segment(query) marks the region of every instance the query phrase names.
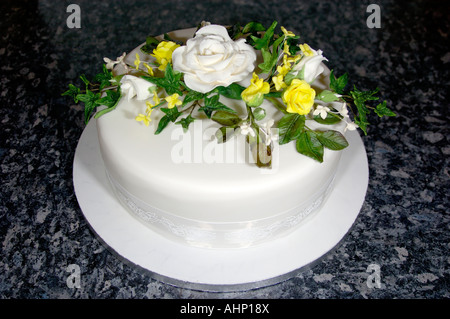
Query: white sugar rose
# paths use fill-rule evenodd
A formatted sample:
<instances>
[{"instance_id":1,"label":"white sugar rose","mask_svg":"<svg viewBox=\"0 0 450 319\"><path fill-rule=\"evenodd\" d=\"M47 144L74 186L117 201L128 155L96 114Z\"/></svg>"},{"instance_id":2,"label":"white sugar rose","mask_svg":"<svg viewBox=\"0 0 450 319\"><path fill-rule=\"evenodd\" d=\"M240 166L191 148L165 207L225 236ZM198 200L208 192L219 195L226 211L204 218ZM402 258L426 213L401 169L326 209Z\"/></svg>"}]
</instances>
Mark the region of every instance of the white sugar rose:
<instances>
[{"instance_id":1,"label":"white sugar rose","mask_svg":"<svg viewBox=\"0 0 450 319\"><path fill-rule=\"evenodd\" d=\"M156 86L155 85L141 78L131 75L124 75L121 80L121 86L120 86L122 94L126 95L128 100L129 100L135 96L137 100L145 100L153 96L153 94L150 89Z\"/></svg>"},{"instance_id":2,"label":"white sugar rose","mask_svg":"<svg viewBox=\"0 0 450 319\"><path fill-rule=\"evenodd\" d=\"M328 61L322 54L322 50L314 50L308 47L309 55L305 55L300 61L299 63L294 66L293 70L301 72L304 68L304 74L303 78L306 82L310 84L314 82L314 81L324 70L322 63L322 61Z\"/></svg>"},{"instance_id":3,"label":"white sugar rose","mask_svg":"<svg viewBox=\"0 0 450 319\"><path fill-rule=\"evenodd\" d=\"M227 86L235 82L249 82L252 76L256 59L256 54L253 48L249 45L245 43L245 39L241 39L234 41L230 38L225 27L217 25L207 25L197 31L194 38L188 40L185 46L181 46L174 51L172 55L173 67L174 70L184 73L184 78L185 84L191 89L203 93L208 92L218 86Z\"/></svg>"}]
</instances>

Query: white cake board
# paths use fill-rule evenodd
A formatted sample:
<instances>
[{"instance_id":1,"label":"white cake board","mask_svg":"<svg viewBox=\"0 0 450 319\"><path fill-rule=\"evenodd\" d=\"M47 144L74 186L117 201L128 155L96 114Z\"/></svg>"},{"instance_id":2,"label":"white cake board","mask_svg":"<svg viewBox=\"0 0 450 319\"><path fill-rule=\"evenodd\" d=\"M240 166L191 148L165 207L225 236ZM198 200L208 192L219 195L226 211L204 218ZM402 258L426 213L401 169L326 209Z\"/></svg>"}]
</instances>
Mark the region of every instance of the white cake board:
<instances>
[{"instance_id":1,"label":"white cake board","mask_svg":"<svg viewBox=\"0 0 450 319\"><path fill-rule=\"evenodd\" d=\"M154 232L137 220L121 205L108 181L99 149L95 120L91 120L81 135L74 158L73 177L75 193L82 211L89 224L102 242L120 258L149 274L154 279L173 285L186 288L207 291L235 291L252 289L271 285L289 279L321 259L327 253L337 246L350 229L358 215L364 201L368 183L368 164L364 144L356 131L350 132L347 136L350 146L343 152L334 187L326 202L317 214L286 237L264 244L248 248L230 249L213 249L192 247L171 241Z\"/></svg>"}]
</instances>

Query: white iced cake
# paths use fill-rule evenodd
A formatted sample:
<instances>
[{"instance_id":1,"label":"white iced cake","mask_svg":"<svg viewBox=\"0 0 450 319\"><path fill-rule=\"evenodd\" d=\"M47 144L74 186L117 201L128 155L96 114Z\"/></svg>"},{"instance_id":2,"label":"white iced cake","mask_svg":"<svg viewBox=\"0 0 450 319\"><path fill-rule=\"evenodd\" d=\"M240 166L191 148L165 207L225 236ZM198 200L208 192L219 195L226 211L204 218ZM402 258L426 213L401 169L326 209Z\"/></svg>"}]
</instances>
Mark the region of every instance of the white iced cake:
<instances>
[{"instance_id":1,"label":"white iced cake","mask_svg":"<svg viewBox=\"0 0 450 319\"><path fill-rule=\"evenodd\" d=\"M323 164L305 156L300 156L291 144L277 147L274 152L272 168L258 168L252 163L244 137L238 136L220 145L214 139L215 123L192 126L186 134L179 126L156 135L152 134L151 127L155 120L147 127L136 123L133 114L143 112L146 106L143 102L122 100L115 111L107 114L97 120L98 133L101 152L110 180L122 202L133 215L161 234L186 243L210 247L242 247L262 242L286 234L319 209L332 187L332 183L341 155L338 151L325 150Z\"/></svg>"},{"instance_id":2,"label":"white iced cake","mask_svg":"<svg viewBox=\"0 0 450 319\"><path fill-rule=\"evenodd\" d=\"M333 180L342 154L333 142L340 142L346 129L352 128L344 113L345 107L338 95L329 91L329 70L324 66L322 53L304 45L298 52L288 53L284 45L285 58L273 63L273 84L270 77L253 72L264 58L250 46L245 39L231 40L223 27L210 25L203 28L194 36L195 30L183 30L168 34L173 39L182 39L184 44L175 45L168 40L156 43L153 54L144 54L140 47L115 61L105 59L116 74L131 70L148 73L128 74L120 78L122 96L111 111L97 118L99 144L107 174L118 197L129 213L161 235L184 244L214 248L239 248L263 243L287 235L320 212L320 208L333 188ZM263 129L265 138L261 145L270 146L270 166L258 165L249 142L257 127ZM296 105L297 93L289 100L288 92L296 84L313 91L311 106ZM217 111L222 111L233 124L226 123L234 134L222 143L218 143L217 131L225 125L220 121L212 120ZM183 76L174 81L183 81L176 94L156 80L159 71L159 79L170 79L167 72ZM155 135L164 118L175 106L180 114ZM243 99L237 99L223 91L213 91L231 84L241 93ZM325 125L316 117L326 118L333 110L343 120ZM300 153L316 152L314 144L320 141L324 144L319 150L320 160ZM289 114L299 114L304 122L292 120ZM284 40L295 36L283 28ZM193 70L196 63L204 64L200 72ZM291 119L291 127L278 125ZM315 58L314 65L306 63L307 58ZM333 139L323 135L328 131L333 132ZM280 140L289 141L288 133L293 143L280 143ZM190 120L181 125L180 121L189 116ZM221 79L221 74L226 74L232 79ZM284 41L278 43L281 53ZM136 84L138 79L146 84ZM167 64L173 69L167 71ZM280 104L274 108L274 101Z\"/></svg>"}]
</instances>

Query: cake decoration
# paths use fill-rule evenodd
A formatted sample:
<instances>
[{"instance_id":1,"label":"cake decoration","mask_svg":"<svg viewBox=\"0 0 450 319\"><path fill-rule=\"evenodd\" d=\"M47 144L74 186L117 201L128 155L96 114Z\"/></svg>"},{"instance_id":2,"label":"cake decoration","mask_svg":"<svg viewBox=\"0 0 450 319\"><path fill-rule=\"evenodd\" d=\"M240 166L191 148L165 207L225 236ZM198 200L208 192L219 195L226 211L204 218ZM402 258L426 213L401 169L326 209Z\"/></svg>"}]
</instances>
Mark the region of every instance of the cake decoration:
<instances>
[{"instance_id":1,"label":"cake decoration","mask_svg":"<svg viewBox=\"0 0 450 319\"><path fill-rule=\"evenodd\" d=\"M338 76L331 70L329 77L329 89L320 90L314 87L314 81L324 73L324 62L329 62L321 50L316 50L301 41L299 36L282 26L278 32L275 20L268 29L258 22L250 22L243 26L238 24L228 27L202 22L193 37L182 43L166 34L162 37L148 37L131 65L125 62L126 52L114 60L105 57L102 71L89 81L85 75L79 76L85 85L81 88L71 84L63 95L72 97L76 103L83 102L85 107L84 114L86 125L92 117L97 118L115 109L122 98L145 101L147 107L144 114L135 114L136 124L149 126L154 112L163 112L153 134L159 134L171 124L182 126L186 131L193 122L205 119L217 122L221 126L216 133L218 143L224 143L234 134L244 134L248 143L257 149L255 163L260 167L270 167L270 158L274 142L285 144L294 142L298 153L323 163L324 148L339 151L347 147L348 143L343 133L325 127L344 121L345 130L361 129L366 135L369 124L369 116L372 111L380 117L397 115L387 107L387 101L379 102L378 90L360 90L354 86L348 89L348 73ZM283 116L276 122L271 118L266 118L266 109L262 107L263 101L268 101ZM246 116L239 115L232 105L228 105L222 99L243 100L246 105ZM308 120L322 124L321 129L313 129L308 126ZM199 118L193 115L194 108L205 116ZM278 129L278 134L272 134L272 128Z\"/></svg>"}]
</instances>

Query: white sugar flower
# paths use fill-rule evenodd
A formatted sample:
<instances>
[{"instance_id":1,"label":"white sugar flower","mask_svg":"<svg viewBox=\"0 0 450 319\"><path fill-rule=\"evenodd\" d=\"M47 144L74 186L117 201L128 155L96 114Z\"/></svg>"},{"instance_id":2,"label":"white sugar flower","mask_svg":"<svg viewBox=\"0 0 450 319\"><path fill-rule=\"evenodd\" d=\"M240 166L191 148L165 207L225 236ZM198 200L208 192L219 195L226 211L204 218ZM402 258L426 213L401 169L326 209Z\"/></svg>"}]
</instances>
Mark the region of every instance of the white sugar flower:
<instances>
[{"instance_id":1,"label":"white sugar flower","mask_svg":"<svg viewBox=\"0 0 450 319\"><path fill-rule=\"evenodd\" d=\"M222 26L209 24L201 28L196 32L195 37L187 40L186 45L177 48L172 52L173 70L184 73L184 80L187 87L201 93L206 93L219 86L228 86L233 83L237 82L245 86L249 86L255 66L254 64L257 58L256 53L252 46L246 43L246 40L242 38L235 41L231 39L226 28Z\"/></svg>"},{"instance_id":2,"label":"white sugar flower","mask_svg":"<svg viewBox=\"0 0 450 319\"><path fill-rule=\"evenodd\" d=\"M124 59L126 55L125 51L120 57L117 57L117 60L114 61L106 57L103 59L106 64L106 68L112 70L116 64L121 64L123 65L125 69L129 69L128 68L125 62L124 63Z\"/></svg>"},{"instance_id":3,"label":"white sugar flower","mask_svg":"<svg viewBox=\"0 0 450 319\"><path fill-rule=\"evenodd\" d=\"M121 91L127 98L129 100L135 96L137 100L145 100L153 96L154 89L155 85L152 83L141 78L131 75L126 75L120 80L121 86Z\"/></svg>"},{"instance_id":4,"label":"white sugar flower","mask_svg":"<svg viewBox=\"0 0 450 319\"><path fill-rule=\"evenodd\" d=\"M327 113L331 110L328 107L320 105L317 105L313 113L314 116L320 114L320 115L322 119L326 119L327 115Z\"/></svg>"},{"instance_id":5,"label":"white sugar flower","mask_svg":"<svg viewBox=\"0 0 450 319\"><path fill-rule=\"evenodd\" d=\"M303 49L304 55L298 64L293 67L293 71L298 71L297 74L303 70L304 74L304 80L310 84L313 83L318 76L323 73L324 69L322 61L329 61L323 55L321 50L315 50L307 46L307 48Z\"/></svg>"},{"instance_id":6,"label":"white sugar flower","mask_svg":"<svg viewBox=\"0 0 450 319\"><path fill-rule=\"evenodd\" d=\"M347 126L345 127L344 132L346 132L348 130L353 131L357 129L358 125L356 123L352 122L347 122Z\"/></svg>"},{"instance_id":7,"label":"white sugar flower","mask_svg":"<svg viewBox=\"0 0 450 319\"><path fill-rule=\"evenodd\" d=\"M339 110L339 114L340 114L345 118L349 117L348 114L348 110L346 104L346 102L344 102L340 111Z\"/></svg>"},{"instance_id":8,"label":"white sugar flower","mask_svg":"<svg viewBox=\"0 0 450 319\"><path fill-rule=\"evenodd\" d=\"M253 137L255 137L255 132L251 126L250 123L246 122L245 122L240 125L240 132L242 135L246 135L250 134Z\"/></svg>"},{"instance_id":9,"label":"white sugar flower","mask_svg":"<svg viewBox=\"0 0 450 319\"><path fill-rule=\"evenodd\" d=\"M272 127L274 123L274 121L275 120L271 119L270 120L263 124L261 130L265 133L266 137L265 143L267 146L269 145L274 141L278 140L278 135L273 133L272 131Z\"/></svg>"}]
</instances>

